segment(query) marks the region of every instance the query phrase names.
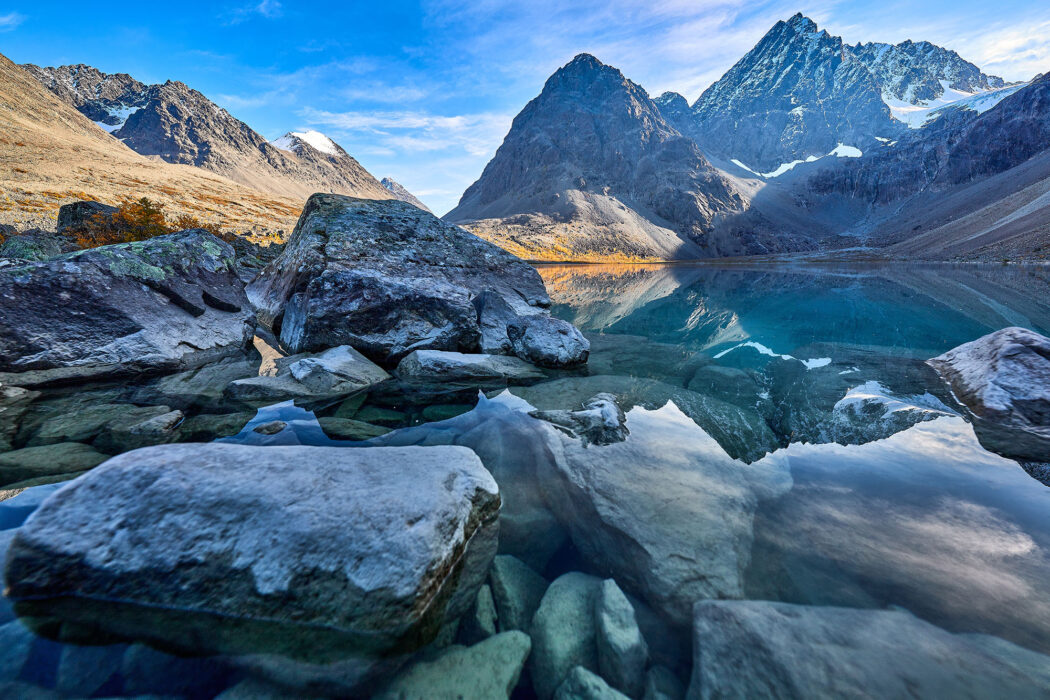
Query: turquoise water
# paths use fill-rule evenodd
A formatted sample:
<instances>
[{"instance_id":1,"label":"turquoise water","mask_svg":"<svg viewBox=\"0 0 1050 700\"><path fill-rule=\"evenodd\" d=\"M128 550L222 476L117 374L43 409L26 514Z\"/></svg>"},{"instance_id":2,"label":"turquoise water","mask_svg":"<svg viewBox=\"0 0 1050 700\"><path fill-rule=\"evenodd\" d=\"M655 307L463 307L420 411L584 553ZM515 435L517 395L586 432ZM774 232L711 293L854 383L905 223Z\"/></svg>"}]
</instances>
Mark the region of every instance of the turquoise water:
<instances>
[{"instance_id":1,"label":"turquoise water","mask_svg":"<svg viewBox=\"0 0 1050 700\"><path fill-rule=\"evenodd\" d=\"M387 382L363 394L328 402L261 406L230 403L221 396L226 382L259 372L259 356L136 384L49 389L16 411L0 412L0 434L13 450L79 443L103 457L142 445L117 429L127 411L181 410L184 422L156 441L226 441L250 444L368 445L461 444L473 448L498 481L504 498L500 550L522 560L550 581L571 570L613 578L631 597L654 658L687 682L692 661L686 611L696 595L868 608L900 607L951 632L983 632L1050 655L1050 605L1044 592L1050 576L1050 489L1043 483L1050 458L1016 460L986 449L964 412L925 360L1002 327L1018 325L1050 335L1050 273L1044 267L734 267L676 266L541 266L557 315L578 325L593 343L586 369L548 372L545 379L518 386ZM208 697L242 680L244 671L216 660L180 659L124 644L98 647L89 696L155 694ZM627 440L582 448L570 444L559 462L541 443L531 410L575 409L601 392L612 393L626 414ZM64 645L37 637L26 654L0 664L0 680L62 690ZM49 477L43 473L0 488L0 546L52 486L33 486ZM598 504L590 515L565 475L577 474ZM0 601L0 631L12 632L13 612ZM532 694L527 670L515 696ZM253 429L276 421L284 425L266 435ZM76 471L56 456L62 474Z\"/></svg>"}]
</instances>

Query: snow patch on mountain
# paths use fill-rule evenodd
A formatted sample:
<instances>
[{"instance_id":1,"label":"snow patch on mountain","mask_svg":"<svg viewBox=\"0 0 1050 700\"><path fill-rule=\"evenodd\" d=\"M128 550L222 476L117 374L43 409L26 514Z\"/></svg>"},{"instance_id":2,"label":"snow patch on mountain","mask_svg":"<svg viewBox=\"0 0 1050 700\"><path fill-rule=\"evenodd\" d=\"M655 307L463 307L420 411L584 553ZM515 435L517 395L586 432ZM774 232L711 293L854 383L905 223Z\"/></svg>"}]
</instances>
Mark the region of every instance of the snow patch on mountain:
<instances>
[{"instance_id":1,"label":"snow patch on mountain","mask_svg":"<svg viewBox=\"0 0 1050 700\"><path fill-rule=\"evenodd\" d=\"M301 132L290 132L270 143L275 147L284 151L298 152L299 142L303 142L323 153L334 156L339 154L339 148L332 140L322 133L314 130L308 130Z\"/></svg>"},{"instance_id":2,"label":"snow patch on mountain","mask_svg":"<svg viewBox=\"0 0 1050 700\"><path fill-rule=\"evenodd\" d=\"M802 363L806 369L814 369L826 366L832 363L832 358L815 358L805 359L797 358L791 355L777 353L768 347L756 341L745 341L722 351L714 356L714 359L719 359L736 349L746 347L753 348L761 354L767 356L779 358L785 360L796 360Z\"/></svg>"},{"instance_id":3,"label":"snow patch on mountain","mask_svg":"<svg viewBox=\"0 0 1050 700\"><path fill-rule=\"evenodd\" d=\"M764 173L758 172L746 165L738 159L729 159L737 166L760 177L767 178L776 178L788 172L801 164L815 162L825 157L835 157L858 158L864 154L859 148L840 143L835 148L824 156L808 156L807 158L796 160L782 164L772 171Z\"/></svg>"},{"instance_id":4,"label":"snow patch on mountain","mask_svg":"<svg viewBox=\"0 0 1050 700\"><path fill-rule=\"evenodd\" d=\"M106 110L111 117L117 119L116 123L108 123L104 121L94 121L97 125L108 133L112 133L122 128L130 116L140 110L141 106L116 105Z\"/></svg>"},{"instance_id":5,"label":"snow patch on mountain","mask_svg":"<svg viewBox=\"0 0 1050 700\"><path fill-rule=\"evenodd\" d=\"M1020 84L974 92L968 92L950 87L947 80L940 81L944 91L940 97L930 100L921 100L911 103L883 93L882 98L889 108L893 117L914 129L920 128L943 114L946 108L961 108L980 113L987 111L1027 84Z\"/></svg>"}]
</instances>

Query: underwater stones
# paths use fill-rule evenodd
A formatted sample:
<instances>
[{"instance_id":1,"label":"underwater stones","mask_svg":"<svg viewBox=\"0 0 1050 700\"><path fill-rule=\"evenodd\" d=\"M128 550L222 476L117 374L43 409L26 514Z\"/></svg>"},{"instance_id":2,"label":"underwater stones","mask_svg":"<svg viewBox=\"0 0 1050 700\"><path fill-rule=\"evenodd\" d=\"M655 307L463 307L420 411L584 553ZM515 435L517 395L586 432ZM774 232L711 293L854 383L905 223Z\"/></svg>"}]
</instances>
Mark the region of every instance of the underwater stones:
<instances>
[{"instance_id":1,"label":"underwater stones","mask_svg":"<svg viewBox=\"0 0 1050 700\"><path fill-rule=\"evenodd\" d=\"M55 689L66 695L92 697L99 693L111 678L120 671L126 649L125 645L85 646L68 644L61 647L55 681Z\"/></svg>"},{"instance_id":2,"label":"underwater stones","mask_svg":"<svg viewBox=\"0 0 1050 700\"><path fill-rule=\"evenodd\" d=\"M161 652L141 644L132 644L126 649L120 668L123 679L123 695L132 697L145 695L177 697L213 695L226 684L230 670L221 661L205 657L179 657Z\"/></svg>"},{"instance_id":3,"label":"underwater stones","mask_svg":"<svg viewBox=\"0 0 1050 700\"><path fill-rule=\"evenodd\" d=\"M509 697L519 679L532 645L529 636L519 631L510 631L498 634L470 647L454 646L446 648L433 657L421 659L404 670L377 697L383 700L431 700L437 698L454 698L460 700L492 700Z\"/></svg>"},{"instance_id":4,"label":"underwater stones","mask_svg":"<svg viewBox=\"0 0 1050 700\"><path fill-rule=\"evenodd\" d=\"M30 656L34 635L20 621L14 620L0 626L0 682L12 681L16 680Z\"/></svg>"},{"instance_id":5,"label":"underwater stones","mask_svg":"<svg viewBox=\"0 0 1050 700\"><path fill-rule=\"evenodd\" d=\"M463 640L470 644L474 644L494 635L497 631L498 617L493 598L492 590L488 584L484 584L479 589L473 605L461 621L459 631Z\"/></svg>"},{"instance_id":6,"label":"underwater stones","mask_svg":"<svg viewBox=\"0 0 1050 700\"><path fill-rule=\"evenodd\" d=\"M607 393L601 393L585 402L582 409L573 411L532 411L530 415L553 424L570 434L581 438L585 444L591 443L599 445L604 445L625 440L628 433L625 424L625 414L616 402L616 397Z\"/></svg>"},{"instance_id":7,"label":"underwater stones","mask_svg":"<svg viewBox=\"0 0 1050 700\"><path fill-rule=\"evenodd\" d=\"M435 350L416 350L402 359L397 368L398 375L404 378L427 380L459 381L468 380L513 380L543 378L543 374L530 364L516 357L501 355L472 354Z\"/></svg>"},{"instance_id":8,"label":"underwater stones","mask_svg":"<svg viewBox=\"0 0 1050 700\"><path fill-rule=\"evenodd\" d=\"M51 495L19 530L9 550L6 578L10 598L36 619L54 621L43 626L68 639L80 630L94 629L188 651L248 657L254 667L293 667L302 656L312 664L346 662L341 687L350 688L371 674L379 656L408 653L431 639L445 622L466 613L486 575L497 545L499 494L495 483L474 454L461 447L396 448L256 447L213 443L148 447L112 459Z\"/></svg>"},{"instance_id":9,"label":"underwater stones","mask_svg":"<svg viewBox=\"0 0 1050 700\"><path fill-rule=\"evenodd\" d=\"M576 666L568 674L553 696L554 700L629 700L627 696L611 687L599 676L581 666Z\"/></svg>"},{"instance_id":10,"label":"underwater stones","mask_svg":"<svg viewBox=\"0 0 1050 700\"><path fill-rule=\"evenodd\" d=\"M395 200L369 200L331 194L315 194L308 200L284 252L249 285L248 293L263 325L270 328L291 352L312 351L347 343L382 365L394 365L413 350L428 349L473 353L482 348L482 327L474 300L486 292L500 297L515 317L533 319L537 337L545 326L562 329L546 310L550 302L538 273L530 265L501 249L408 204ZM486 315L486 334L498 333L499 320ZM486 341L486 349L501 349L499 341Z\"/></svg>"},{"instance_id":11,"label":"underwater stones","mask_svg":"<svg viewBox=\"0 0 1050 700\"><path fill-rule=\"evenodd\" d=\"M0 452L11 449L13 440L18 430L20 419L24 416L33 400L38 397L41 393L18 387L0 385Z\"/></svg>"},{"instance_id":12,"label":"underwater stones","mask_svg":"<svg viewBox=\"0 0 1050 700\"><path fill-rule=\"evenodd\" d=\"M375 425L353 419L346 419L334 417L323 417L318 419L319 424L326 435L333 440L341 440L358 441L370 439L390 432L390 428Z\"/></svg>"},{"instance_id":13,"label":"underwater stones","mask_svg":"<svg viewBox=\"0 0 1050 700\"><path fill-rule=\"evenodd\" d=\"M60 404L53 414L41 422L28 442L28 446L39 446L71 441L89 442L103 436L103 442L108 441L108 434L117 431L124 430L148 420L170 414L172 410L167 406L139 406L123 403L98 403L84 405Z\"/></svg>"},{"instance_id":14,"label":"underwater stones","mask_svg":"<svg viewBox=\"0 0 1050 700\"><path fill-rule=\"evenodd\" d=\"M644 691L642 696L643 700L682 700L685 695L686 689L670 669L663 666L652 666L646 674Z\"/></svg>"},{"instance_id":15,"label":"underwater stones","mask_svg":"<svg viewBox=\"0 0 1050 700\"><path fill-rule=\"evenodd\" d=\"M515 630L528 631L535 613L548 587L547 581L522 561L510 555L496 555L490 573L491 588L497 612L500 632Z\"/></svg>"},{"instance_id":16,"label":"underwater stones","mask_svg":"<svg viewBox=\"0 0 1050 700\"><path fill-rule=\"evenodd\" d=\"M507 332L514 354L539 366L555 368L573 367L586 363L589 355L590 344L580 331L568 322L543 316L526 316L507 326Z\"/></svg>"},{"instance_id":17,"label":"underwater stones","mask_svg":"<svg viewBox=\"0 0 1050 700\"><path fill-rule=\"evenodd\" d=\"M1044 459L1050 452L1050 339L1033 331L1017 327L1009 327L962 345L927 361L950 386L954 396L976 416L975 427L982 442L1000 454L1025 459Z\"/></svg>"},{"instance_id":18,"label":"underwater stones","mask_svg":"<svg viewBox=\"0 0 1050 700\"><path fill-rule=\"evenodd\" d=\"M598 671L598 662L596 641L595 604L601 584L601 579L577 572L571 572L556 579L548 588L533 619L530 633L533 644L533 652L530 661L533 685L540 700L550 700L574 667L580 666L592 671Z\"/></svg>"},{"instance_id":19,"label":"underwater stones","mask_svg":"<svg viewBox=\"0 0 1050 700\"><path fill-rule=\"evenodd\" d=\"M173 410L126 425L114 425L95 440L94 445L100 449L112 454L173 441L177 435L176 429L184 419L183 411Z\"/></svg>"},{"instance_id":20,"label":"underwater stones","mask_svg":"<svg viewBox=\"0 0 1050 700\"><path fill-rule=\"evenodd\" d=\"M693 602L705 598L743 598L743 574L750 562L754 515L760 501L784 494L792 484L789 468L783 463L760 462L749 465L729 457L716 441L671 403L654 412L636 407L627 413L627 440L602 446L585 446L579 440L559 434L561 449L556 458L540 464L539 480L551 509L566 527L578 551L597 570L610 573L623 588L639 596L673 622L684 625L690 621Z\"/></svg>"},{"instance_id":21,"label":"underwater stones","mask_svg":"<svg viewBox=\"0 0 1050 700\"><path fill-rule=\"evenodd\" d=\"M235 380L228 385L224 393L228 398L244 401L279 401L298 398L325 398L349 394L389 379L390 375L351 347L343 345L317 354L301 354L279 359L276 363L277 372L275 376L262 375Z\"/></svg>"},{"instance_id":22,"label":"underwater stones","mask_svg":"<svg viewBox=\"0 0 1050 700\"><path fill-rule=\"evenodd\" d=\"M612 686L632 697L640 697L645 681L645 671L649 656L648 647L639 627L633 607L613 579L602 581L596 601L595 613L597 628L597 645L599 669L603 678L607 679Z\"/></svg>"},{"instance_id":23,"label":"underwater stones","mask_svg":"<svg viewBox=\"0 0 1050 700\"><path fill-rule=\"evenodd\" d=\"M805 698L824 697L937 697L974 698L993 697L1032 698L1045 697L1050 690L1050 658L999 639L989 645L983 635L951 634L904 611L804 606L763 601L701 601L696 604L694 626L694 667L687 698L754 697Z\"/></svg>"},{"instance_id":24,"label":"underwater stones","mask_svg":"<svg viewBox=\"0 0 1050 700\"><path fill-rule=\"evenodd\" d=\"M106 246L0 270L0 305L6 310L0 319L0 382L25 386L61 380L70 381L96 377L185 370L243 351L250 343L255 323L240 281L235 274L233 248L204 231L194 229L138 242Z\"/></svg>"},{"instance_id":25,"label":"underwater stones","mask_svg":"<svg viewBox=\"0 0 1050 700\"><path fill-rule=\"evenodd\" d=\"M43 446L31 447L0 453L0 486L11 484L41 477L84 471L92 468L109 458L88 445L76 442L65 442Z\"/></svg>"}]
</instances>

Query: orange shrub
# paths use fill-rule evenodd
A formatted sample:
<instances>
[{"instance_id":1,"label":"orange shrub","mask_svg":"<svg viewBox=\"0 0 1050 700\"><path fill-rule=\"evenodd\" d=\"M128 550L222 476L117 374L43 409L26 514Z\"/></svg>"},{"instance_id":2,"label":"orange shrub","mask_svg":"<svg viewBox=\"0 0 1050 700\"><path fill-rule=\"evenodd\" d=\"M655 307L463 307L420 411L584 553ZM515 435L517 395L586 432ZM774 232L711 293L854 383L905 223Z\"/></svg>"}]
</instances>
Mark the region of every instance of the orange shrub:
<instances>
[{"instance_id":1,"label":"orange shrub","mask_svg":"<svg viewBox=\"0 0 1050 700\"><path fill-rule=\"evenodd\" d=\"M172 222L167 221L161 204L145 197L135 200L128 199L120 203L116 212L111 215L96 214L86 225L66 232L75 242L77 246L83 249L118 243L146 240L153 237L178 231L196 228L203 229L228 242L234 238L233 234L222 231L220 224L209 222L203 223L195 217L187 214L180 215Z\"/></svg>"}]
</instances>

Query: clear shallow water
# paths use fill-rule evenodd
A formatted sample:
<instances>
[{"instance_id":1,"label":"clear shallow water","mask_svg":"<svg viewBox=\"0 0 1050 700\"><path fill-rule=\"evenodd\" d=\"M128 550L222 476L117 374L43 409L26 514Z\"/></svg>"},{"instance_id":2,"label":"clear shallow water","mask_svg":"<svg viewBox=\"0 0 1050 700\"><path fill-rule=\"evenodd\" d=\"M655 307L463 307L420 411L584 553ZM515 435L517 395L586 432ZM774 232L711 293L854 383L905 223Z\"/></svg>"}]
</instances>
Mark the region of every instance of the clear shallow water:
<instances>
[{"instance_id":1,"label":"clear shallow water","mask_svg":"<svg viewBox=\"0 0 1050 700\"><path fill-rule=\"evenodd\" d=\"M500 546L552 580L568 570L613 577L633 598L656 659L687 679L691 652L683 611L700 590L688 571L667 561L690 560L725 596L868 608L902 607L951 632L984 632L1050 654L1050 606L1044 593L1050 573L1050 492L1037 465L1022 465L985 449L953 398L924 360L1004 326L1021 325L1050 335L1050 273L1045 269L950 267L730 268L683 266L546 266L541 269L559 316L577 324L592 341L592 358L585 371L549 372L546 380L515 387L388 382L364 394L332 402L264 408L227 402L221 392L229 381L258 372L259 357L136 384L48 390L17 410L0 413L0 432L13 450L79 443L104 456L155 441L225 440L253 444L463 444L474 448L498 481L505 499ZM529 409L574 409L599 392L613 393L627 414L628 440L606 446L566 447L562 465L538 442ZM99 685L110 695L143 692L209 696L241 677L219 665L195 687L149 687L135 672L150 663L167 669L152 674L158 682L186 675L166 656L167 668L140 648L106 647L116 670ZM59 685L61 645L39 638L19 668L0 671L48 689ZM129 412L149 413L182 410L185 420L169 435L131 438L119 429ZM32 509L32 502L54 487L38 487L0 504L0 543ZM564 469L587 476L599 516L583 517L577 493L560 485ZM634 545L617 547L600 533L625 526ZM253 430L275 420L286 425L273 435ZM0 604L0 626L12 615ZM56 456L52 465L79 465ZM631 561L654 553L654 562ZM518 695L529 696L527 677Z\"/></svg>"}]
</instances>

